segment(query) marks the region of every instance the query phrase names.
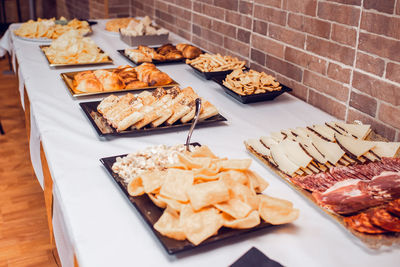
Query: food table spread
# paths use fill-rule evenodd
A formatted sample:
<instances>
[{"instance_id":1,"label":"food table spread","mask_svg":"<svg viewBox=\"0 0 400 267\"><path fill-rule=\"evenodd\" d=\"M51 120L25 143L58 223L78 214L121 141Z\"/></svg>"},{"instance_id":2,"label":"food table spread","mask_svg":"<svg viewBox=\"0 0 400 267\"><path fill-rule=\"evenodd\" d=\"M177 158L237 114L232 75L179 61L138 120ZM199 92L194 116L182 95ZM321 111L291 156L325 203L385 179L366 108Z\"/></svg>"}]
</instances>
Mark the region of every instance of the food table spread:
<instances>
[{"instance_id":1,"label":"food table spread","mask_svg":"<svg viewBox=\"0 0 400 267\"><path fill-rule=\"evenodd\" d=\"M398 265L400 255L394 246L377 251L369 249L299 194L286 185L274 172L266 168L247 152L243 143L246 139L254 138L284 129L332 121L333 117L288 94L284 94L273 101L243 105L232 98L216 83L196 75L192 68L184 64L158 65L161 71L165 72L183 88L189 85L202 97L212 102L228 121L221 125L197 128L191 140L210 147L215 154L221 157L254 159L251 168L269 183L268 191L269 195L290 200L300 211L300 217L290 225L277 226L245 236L241 236L172 256L167 254L150 229L129 202L98 160L105 157L134 152L157 144L176 145L186 141L187 129L150 134L109 138L99 137L80 107L78 102L100 100L105 96L87 96L77 99L72 97L61 78L59 73L107 67L90 66L50 68L37 43L21 40L11 35L12 47L19 65L20 81L24 82L30 103L31 115L31 157L38 179L42 180L39 166L37 136L41 140L53 181L54 209L53 221L55 238L63 266L72 266L74 253L80 266L204 266L208 264L214 266L228 266L254 246L271 258L286 266L392 266ZM118 38L104 31L104 20L92 27L93 33L91 37L100 48L109 54L116 66L130 64L116 50L129 47ZM170 40L174 43L185 41L170 33ZM18 25L12 25L12 30Z\"/></svg>"}]
</instances>

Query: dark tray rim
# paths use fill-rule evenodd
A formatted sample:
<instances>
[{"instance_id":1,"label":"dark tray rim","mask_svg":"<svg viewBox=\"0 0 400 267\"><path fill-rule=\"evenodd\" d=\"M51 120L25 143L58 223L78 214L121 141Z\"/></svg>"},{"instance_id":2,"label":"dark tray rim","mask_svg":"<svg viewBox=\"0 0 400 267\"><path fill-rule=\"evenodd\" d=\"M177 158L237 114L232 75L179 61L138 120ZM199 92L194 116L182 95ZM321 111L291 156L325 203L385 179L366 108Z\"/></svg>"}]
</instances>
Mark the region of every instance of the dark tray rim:
<instances>
[{"instance_id":1,"label":"dark tray rim","mask_svg":"<svg viewBox=\"0 0 400 267\"><path fill-rule=\"evenodd\" d=\"M161 61L152 59L152 62L147 62L150 63L151 63L155 65L169 64L176 63L184 63L186 59L184 58L180 59L176 59ZM120 49L116 51L118 52L126 59L137 66L145 62L142 62L136 63L136 62L132 60L129 56L125 55L124 49ZM157 48L161 46L159 46L149 46L147 47ZM133 49L135 49L134 47Z\"/></svg>"},{"instance_id":2,"label":"dark tray rim","mask_svg":"<svg viewBox=\"0 0 400 267\"><path fill-rule=\"evenodd\" d=\"M90 114L91 111L97 111L89 107L92 105L97 105L102 101L88 101L86 102L80 102L79 104L82 109L96 131L98 135L102 137L109 136L115 136L134 135L160 131L174 129L186 128L190 127L192 123L190 122L182 124L182 123L170 125L171 126L161 126L153 128L143 128L139 130L128 130L120 132L115 131L111 133L102 133L101 131ZM199 127L214 123L218 123L227 121L227 119L219 113L218 115L212 117L202 121L198 121L197 126Z\"/></svg>"},{"instance_id":3,"label":"dark tray rim","mask_svg":"<svg viewBox=\"0 0 400 267\"><path fill-rule=\"evenodd\" d=\"M187 240L181 241L166 237L161 235L158 231L154 229L153 224L144 214L147 210L142 210L140 206L134 201L132 199L144 197L151 201L147 194L138 197L134 197L130 196L125 186L122 182L122 178L112 170L112 165L116 160L117 157L123 157L129 154L122 154L124 155L113 156L99 159L100 161L106 169L109 174L113 180L119 187L129 201L135 208L139 213L141 217L151 229L153 233L166 251L171 255L191 250L213 244L223 240L236 237L241 236L255 232L263 229L277 227L265 222L261 219L261 223L257 226L252 228L246 229L234 229L223 227L219 230L224 229L226 236L219 238L221 234L219 233L216 235L210 237L197 246L191 243ZM171 240L177 243L181 243L181 248L170 248L163 240L165 239ZM153 204L155 208L162 210ZM198 143L194 143L195 146Z\"/></svg>"}]
</instances>

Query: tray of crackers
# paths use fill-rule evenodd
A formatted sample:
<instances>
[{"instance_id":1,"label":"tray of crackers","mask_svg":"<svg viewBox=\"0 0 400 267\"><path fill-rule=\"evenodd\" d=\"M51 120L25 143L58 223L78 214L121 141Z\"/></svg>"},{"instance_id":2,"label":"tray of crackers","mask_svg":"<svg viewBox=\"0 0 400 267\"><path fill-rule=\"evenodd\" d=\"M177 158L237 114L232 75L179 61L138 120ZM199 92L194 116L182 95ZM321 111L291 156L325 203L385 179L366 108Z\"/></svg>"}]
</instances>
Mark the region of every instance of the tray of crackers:
<instances>
[{"instance_id":1,"label":"tray of crackers","mask_svg":"<svg viewBox=\"0 0 400 267\"><path fill-rule=\"evenodd\" d=\"M95 129L99 136L116 136L152 133L158 132L175 131L181 128L190 127L195 115L195 100L199 97L190 86L182 89L178 87L174 87L170 89L158 88L152 92L144 91L138 94L133 94L129 93L122 96L110 95L101 101L83 102L79 103L88 118ZM202 105L197 126L216 125L227 120L222 116L214 105L203 99Z\"/></svg>"},{"instance_id":2,"label":"tray of crackers","mask_svg":"<svg viewBox=\"0 0 400 267\"><path fill-rule=\"evenodd\" d=\"M245 104L250 103L273 100L277 97L286 92L290 92L293 90L276 81L274 77L263 72L259 72L254 70L243 71L242 69L237 69L225 76L216 76L211 79L220 85L221 85L225 92L240 102Z\"/></svg>"},{"instance_id":3,"label":"tray of crackers","mask_svg":"<svg viewBox=\"0 0 400 267\"><path fill-rule=\"evenodd\" d=\"M246 62L238 59L237 57L229 56L223 56L219 54L214 54L204 53L194 59L187 59L185 63L194 69L196 73L208 80L215 76L222 76L226 75L230 73L235 69L245 69Z\"/></svg>"},{"instance_id":4,"label":"tray of crackers","mask_svg":"<svg viewBox=\"0 0 400 267\"><path fill-rule=\"evenodd\" d=\"M125 91L130 91L154 89L158 87L172 87L178 85L169 75L159 70L153 64L147 63L137 67L133 67L126 65L122 65L116 68L92 70L88 70L84 71L63 73L60 74L64 82L71 94L75 97Z\"/></svg>"},{"instance_id":5,"label":"tray of crackers","mask_svg":"<svg viewBox=\"0 0 400 267\"><path fill-rule=\"evenodd\" d=\"M274 132L267 136L246 140L245 145L249 152L259 159L264 165L271 169L291 187L309 200L341 226L351 233L352 239L373 249L400 244L400 142L389 142L371 130L370 125L356 124L349 124L337 121L283 130L279 132Z\"/></svg>"},{"instance_id":6,"label":"tray of crackers","mask_svg":"<svg viewBox=\"0 0 400 267\"><path fill-rule=\"evenodd\" d=\"M176 45L169 44L165 44L161 46L157 46L153 47L141 45L135 48L128 48L124 50L117 50L120 54L134 64L138 65L144 62L150 62L157 65L159 64L178 63L183 63L185 59L191 59L197 57L204 52L197 47L189 44L180 43Z\"/></svg>"},{"instance_id":7,"label":"tray of crackers","mask_svg":"<svg viewBox=\"0 0 400 267\"><path fill-rule=\"evenodd\" d=\"M174 254L214 243L226 239L239 236L278 225L290 223L298 217L299 212L290 201L268 196L262 193L268 185L264 179L248 168L251 164L251 159L234 159L220 158L213 154L208 146L189 145L189 150L183 145L168 146L162 145L150 148L127 155L104 158L100 160L113 179L151 229L156 237L169 254Z\"/></svg>"},{"instance_id":8,"label":"tray of crackers","mask_svg":"<svg viewBox=\"0 0 400 267\"><path fill-rule=\"evenodd\" d=\"M97 46L91 38L81 36L77 30L71 30L61 35L58 39L52 41L51 45L41 45L39 46L47 60L50 67L73 66L87 65L110 64L114 61L101 49Z\"/></svg>"}]
</instances>

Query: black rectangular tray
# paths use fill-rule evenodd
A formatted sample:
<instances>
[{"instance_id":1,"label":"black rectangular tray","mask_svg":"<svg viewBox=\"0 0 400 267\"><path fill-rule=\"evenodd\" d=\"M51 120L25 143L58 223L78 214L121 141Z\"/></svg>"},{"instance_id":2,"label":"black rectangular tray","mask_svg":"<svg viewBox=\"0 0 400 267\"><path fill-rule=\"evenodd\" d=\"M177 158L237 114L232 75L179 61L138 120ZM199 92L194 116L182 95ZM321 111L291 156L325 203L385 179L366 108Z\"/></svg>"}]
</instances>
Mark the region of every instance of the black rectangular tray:
<instances>
[{"instance_id":1,"label":"black rectangular tray","mask_svg":"<svg viewBox=\"0 0 400 267\"><path fill-rule=\"evenodd\" d=\"M152 63L155 65L169 64L174 63L184 63L186 59L184 58L180 59L176 59L166 60L162 61L156 60L153 59L151 63ZM137 66L138 65L142 64L143 62L136 63L136 62L132 60L129 56L125 55L124 50L117 50L120 54L130 62ZM156 49L159 47L154 47L152 48Z\"/></svg>"},{"instance_id":2,"label":"black rectangular tray","mask_svg":"<svg viewBox=\"0 0 400 267\"><path fill-rule=\"evenodd\" d=\"M212 80L219 84L224 90L224 91L238 101L244 104L265 101L269 101L273 100L277 97L286 92L290 92L293 90L292 89L282 84L281 83L282 88L281 90L257 94L247 95L243 96L238 94L232 90L228 88L223 84L223 80L225 79L226 75L220 75L222 76L217 76L212 78Z\"/></svg>"},{"instance_id":3,"label":"black rectangular tray","mask_svg":"<svg viewBox=\"0 0 400 267\"><path fill-rule=\"evenodd\" d=\"M179 121L172 125L166 125L162 124L161 126L153 128L149 126L146 126L141 129L127 130L120 132L118 132L112 127L106 123L104 118L97 112L97 107L101 101L93 101L91 102L83 102L79 103L84 112L91 123L95 129L99 136L120 136L130 134L142 134L150 132L163 131L171 129L177 129L191 126L191 122L186 123L182 123ZM201 126L223 122L228 120L220 114L217 115L202 121L198 121L197 126ZM97 124L95 120L99 121Z\"/></svg>"},{"instance_id":4,"label":"black rectangular tray","mask_svg":"<svg viewBox=\"0 0 400 267\"><path fill-rule=\"evenodd\" d=\"M134 206L141 216L151 229L156 237L165 249L168 254L174 254L209 245L218 241L239 236L261 230L262 229L273 227L273 225L262 221L258 226L248 229L232 229L223 227L219 230L218 234L211 237L196 246L186 240L182 241L166 237L162 235L154 229L153 225L155 224L163 213L163 209L156 206L146 194L141 196L134 197L130 196L123 180L119 175L113 172L112 167L117 157L122 157L127 155L121 155L99 159L113 179L114 183L115 181L133 206Z\"/></svg>"},{"instance_id":5,"label":"black rectangular tray","mask_svg":"<svg viewBox=\"0 0 400 267\"><path fill-rule=\"evenodd\" d=\"M196 68L190 64L186 64L189 65L195 72L195 73L204 78L208 80L212 79L213 77L220 76L224 76L224 77L229 74L233 71L233 69L231 70L222 71L208 72L203 72Z\"/></svg>"}]
</instances>

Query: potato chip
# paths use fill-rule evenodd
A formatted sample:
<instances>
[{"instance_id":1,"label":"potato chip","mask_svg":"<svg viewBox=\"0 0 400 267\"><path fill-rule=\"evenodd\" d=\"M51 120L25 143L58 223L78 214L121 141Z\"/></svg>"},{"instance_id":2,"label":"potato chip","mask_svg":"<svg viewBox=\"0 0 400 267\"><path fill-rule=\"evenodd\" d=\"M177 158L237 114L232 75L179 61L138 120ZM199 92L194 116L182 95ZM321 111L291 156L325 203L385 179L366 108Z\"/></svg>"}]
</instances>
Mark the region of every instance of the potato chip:
<instances>
[{"instance_id":1,"label":"potato chip","mask_svg":"<svg viewBox=\"0 0 400 267\"><path fill-rule=\"evenodd\" d=\"M209 167L211 163L211 159L209 158L204 157L198 158L193 158L189 156L179 153L178 156L178 160L186 166L186 169L192 170L191 169L207 168Z\"/></svg>"},{"instance_id":2,"label":"potato chip","mask_svg":"<svg viewBox=\"0 0 400 267\"><path fill-rule=\"evenodd\" d=\"M243 184L248 184L249 182L249 177L244 172L236 170L227 170L229 171L224 171L220 173L220 180L224 182L229 185L230 184L233 182L237 182Z\"/></svg>"},{"instance_id":3,"label":"potato chip","mask_svg":"<svg viewBox=\"0 0 400 267\"><path fill-rule=\"evenodd\" d=\"M250 159L226 159L228 160L223 160L219 162L218 163L219 166L221 171L224 170L234 169L237 170L244 170L249 168L251 164L252 160Z\"/></svg>"},{"instance_id":4,"label":"potato chip","mask_svg":"<svg viewBox=\"0 0 400 267\"><path fill-rule=\"evenodd\" d=\"M188 201L186 194L187 189L193 184L193 174L191 171L176 169L167 169L164 182L161 188L160 193L162 196L184 202Z\"/></svg>"},{"instance_id":5,"label":"potato chip","mask_svg":"<svg viewBox=\"0 0 400 267\"><path fill-rule=\"evenodd\" d=\"M265 180L256 173L250 170L245 170L244 173L246 174L250 181L250 183L252 187L255 191L257 193L261 193L270 185Z\"/></svg>"},{"instance_id":6,"label":"potato chip","mask_svg":"<svg viewBox=\"0 0 400 267\"><path fill-rule=\"evenodd\" d=\"M159 198L159 195L154 194L150 194L150 192L148 195L149 197L155 205L161 208L165 209L167 207L167 203L163 201L163 200Z\"/></svg>"},{"instance_id":7,"label":"potato chip","mask_svg":"<svg viewBox=\"0 0 400 267\"><path fill-rule=\"evenodd\" d=\"M215 204L214 205L217 209L231 216L236 219L240 219L245 217L249 214L252 209L252 207L237 198L231 198L229 200Z\"/></svg>"},{"instance_id":8,"label":"potato chip","mask_svg":"<svg viewBox=\"0 0 400 267\"><path fill-rule=\"evenodd\" d=\"M252 210L246 217L239 219L235 219L229 215L224 213L223 213L222 217L224 221L224 226L227 227L237 229L246 229L254 227L260 224L260 218L259 214L257 210Z\"/></svg>"},{"instance_id":9,"label":"potato chip","mask_svg":"<svg viewBox=\"0 0 400 267\"><path fill-rule=\"evenodd\" d=\"M189 187L186 193L194 210L198 210L204 207L221 202L229 200L229 193L228 188L223 182L219 181L210 181L212 182L207 182L199 184L193 185Z\"/></svg>"},{"instance_id":10,"label":"potato chip","mask_svg":"<svg viewBox=\"0 0 400 267\"><path fill-rule=\"evenodd\" d=\"M185 205L182 209L180 215L180 224L186 237L189 241L195 245L198 245L206 239L218 233L218 230L223 226L223 220L220 213L214 208L206 208L201 210L195 213L190 205Z\"/></svg>"},{"instance_id":11,"label":"potato chip","mask_svg":"<svg viewBox=\"0 0 400 267\"><path fill-rule=\"evenodd\" d=\"M199 157L206 157L215 159L219 157L217 157L215 156L208 147L209 146L199 146L201 147L196 147L194 151L190 153L190 156L194 158Z\"/></svg>"},{"instance_id":12,"label":"potato chip","mask_svg":"<svg viewBox=\"0 0 400 267\"><path fill-rule=\"evenodd\" d=\"M230 192L230 197L239 199L245 203L252 207L252 209L257 209L258 211L259 203L259 199L254 191L253 191L247 186L237 182L231 182L228 187Z\"/></svg>"},{"instance_id":13,"label":"potato chip","mask_svg":"<svg viewBox=\"0 0 400 267\"><path fill-rule=\"evenodd\" d=\"M128 184L127 189L128 193L132 196L139 196L144 194L145 193L144 188L142 181L140 177L136 177L131 180L132 181Z\"/></svg>"},{"instance_id":14,"label":"potato chip","mask_svg":"<svg viewBox=\"0 0 400 267\"><path fill-rule=\"evenodd\" d=\"M299 209L294 209L292 203L289 201L268 196L264 195L259 195L260 200L259 207L259 211L258 209L260 215L263 220L274 225L289 223L293 221L298 218L299 214Z\"/></svg>"},{"instance_id":15,"label":"potato chip","mask_svg":"<svg viewBox=\"0 0 400 267\"><path fill-rule=\"evenodd\" d=\"M176 212L172 211L168 208L166 208L163 213L159 220L155 223L153 227L161 234L168 237L178 240L185 240L186 238L185 233L184 235L183 229L180 225L180 218Z\"/></svg>"},{"instance_id":16,"label":"potato chip","mask_svg":"<svg viewBox=\"0 0 400 267\"><path fill-rule=\"evenodd\" d=\"M157 195L157 199L160 201L164 202L169 208L179 213L183 205L185 205L186 204L183 202L181 202L174 199L171 199L167 197L162 197L164 196L160 195L161 194ZM187 204L187 201L186 203Z\"/></svg>"},{"instance_id":17,"label":"potato chip","mask_svg":"<svg viewBox=\"0 0 400 267\"><path fill-rule=\"evenodd\" d=\"M160 189L162 184L163 184L165 177L165 171L164 171L154 170L156 171L145 172L140 175L141 180L144 187L144 191L147 193L153 193Z\"/></svg>"}]
</instances>

